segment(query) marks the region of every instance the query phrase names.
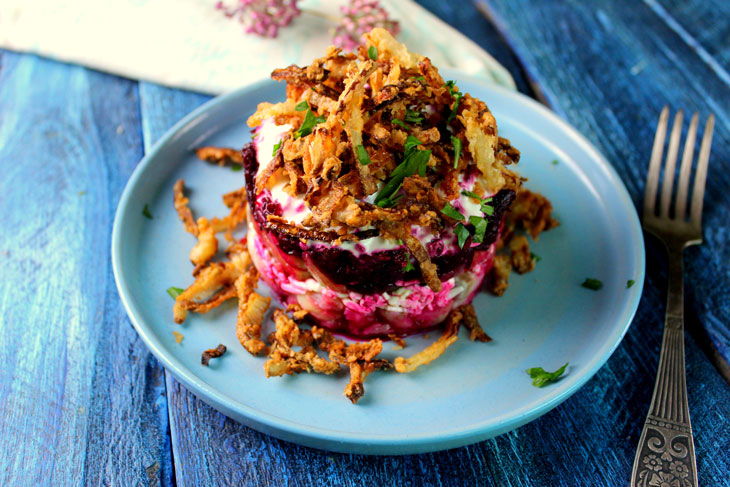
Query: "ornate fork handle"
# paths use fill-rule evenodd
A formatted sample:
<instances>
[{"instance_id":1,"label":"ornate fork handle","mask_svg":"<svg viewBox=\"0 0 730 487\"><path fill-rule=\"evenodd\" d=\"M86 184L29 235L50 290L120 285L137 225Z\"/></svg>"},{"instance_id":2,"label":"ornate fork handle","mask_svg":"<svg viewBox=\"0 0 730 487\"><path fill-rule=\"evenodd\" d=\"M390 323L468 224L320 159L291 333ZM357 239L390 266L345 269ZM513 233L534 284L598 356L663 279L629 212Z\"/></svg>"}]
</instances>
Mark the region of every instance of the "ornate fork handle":
<instances>
[{"instance_id":1,"label":"ornate fork handle","mask_svg":"<svg viewBox=\"0 0 730 487\"><path fill-rule=\"evenodd\" d=\"M683 298L683 242L667 242L668 256L668 297L664 331L657 376L651 404L641 436L634 463L631 482L631 487L645 487L663 485L690 487L698 487L694 445L687 398L684 352Z\"/></svg>"}]
</instances>

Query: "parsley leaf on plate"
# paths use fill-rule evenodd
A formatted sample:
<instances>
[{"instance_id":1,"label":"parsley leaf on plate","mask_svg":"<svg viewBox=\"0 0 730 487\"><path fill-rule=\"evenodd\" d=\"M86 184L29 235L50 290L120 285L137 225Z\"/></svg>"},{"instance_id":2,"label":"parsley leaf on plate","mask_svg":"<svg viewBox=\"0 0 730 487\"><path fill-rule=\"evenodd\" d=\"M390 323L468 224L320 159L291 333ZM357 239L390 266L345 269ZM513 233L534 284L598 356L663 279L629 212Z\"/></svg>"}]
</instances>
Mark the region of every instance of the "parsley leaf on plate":
<instances>
[{"instance_id":1,"label":"parsley leaf on plate","mask_svg":"<svg viewBox=\"0 0 730 487\"><path fill-rule=\"evenodd\" d=\"M592 290L596 291L601 289L603 286L603 284L601 280L590 278L586 278L584 282L580 285L583 287Z\"/></svg>"},{"instance_id":2,"label":"parsley leaf on plate","mask_svg":"<svg viewBox=\"0 0 730 487\"><path fill-rule=\"evenodd\" d=\"M174 286L167 289L167 293L174 299L178 297L184 290L184 289L178 287L174 287Z\"/></svg>"},{"instance_id":3,"label":"parsley leaf on plate","mask_svg":"<svg viewBox=\"0 0 730 487\"><path fill-rule=\"evenodd\" d=\"M546 372L543 368L539 367L531 368L526 371L530 376L533 380L532 382L533 386L538 387L542 387L556 381L564 372L568 365L567 363L554 372Z\"/></svg>"}]
</instances>

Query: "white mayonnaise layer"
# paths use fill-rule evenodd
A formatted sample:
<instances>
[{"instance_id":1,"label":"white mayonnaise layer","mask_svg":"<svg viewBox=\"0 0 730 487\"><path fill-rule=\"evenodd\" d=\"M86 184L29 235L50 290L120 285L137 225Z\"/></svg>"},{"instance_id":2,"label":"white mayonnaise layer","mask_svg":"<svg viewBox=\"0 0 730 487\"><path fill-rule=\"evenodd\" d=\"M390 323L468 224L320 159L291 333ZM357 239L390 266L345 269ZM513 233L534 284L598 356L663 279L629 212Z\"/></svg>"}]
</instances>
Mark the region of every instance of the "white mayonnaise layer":
<instances>
[{"instance_id":1,"label":"white mayonnaise layer","mask_svg":"<svg viewBox=\"0 0 730 487\"><path fill-rule=\"evenodd\" d=\"M273 158L273 148L292 127L290 124L276 125L273 117L263 121L256 130L254 136L256 144L256 149L258 165L257 175L260 174Z\"/></svg>"}]
</instances>

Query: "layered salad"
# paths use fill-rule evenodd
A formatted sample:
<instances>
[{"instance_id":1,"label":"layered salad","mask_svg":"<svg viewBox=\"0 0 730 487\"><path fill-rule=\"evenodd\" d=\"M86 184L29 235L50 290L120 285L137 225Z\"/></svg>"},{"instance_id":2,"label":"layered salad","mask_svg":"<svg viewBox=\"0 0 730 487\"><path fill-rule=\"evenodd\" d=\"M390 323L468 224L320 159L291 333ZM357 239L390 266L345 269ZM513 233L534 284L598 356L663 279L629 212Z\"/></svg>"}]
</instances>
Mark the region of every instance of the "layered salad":
<instances>
[{"instance_id":1,"label":"layered salad","mask_svg":"<svg viewBox=\"0 0 730 487\"><path fill-rule=\"evenodd\" d=\"M249 219L246 243L254 267L283 303L305 311L313 323L354 337L403 336L439 326L452 311L470 303L495 261L495 247L504 226L504 217L521 186L521 178L507 167L519 161L519 152L498 135L496 120L485 103L463 92L454 81L443 79L428 58L410 52L383 29L374 29L355 53L345 53L333 47L307 67L292 66L273 71L272 78L286 83L286 99L278 103L261 103L248 121L254 135L241 154L246 180Z\"/></svg>"}]
</instances>

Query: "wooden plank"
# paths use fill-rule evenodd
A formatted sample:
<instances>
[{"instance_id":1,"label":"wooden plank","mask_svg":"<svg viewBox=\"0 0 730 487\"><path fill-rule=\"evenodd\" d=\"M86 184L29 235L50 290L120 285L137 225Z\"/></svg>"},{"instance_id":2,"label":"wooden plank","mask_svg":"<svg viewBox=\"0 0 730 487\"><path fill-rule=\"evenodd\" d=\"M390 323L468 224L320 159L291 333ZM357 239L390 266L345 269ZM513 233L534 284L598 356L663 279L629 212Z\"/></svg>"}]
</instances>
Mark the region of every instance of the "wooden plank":
<instances>
[{"instance_id":1,"label":"wooden plank","mask_svg":"<svg viewBox=\"0 0 730 487\"><path fill-rule=\"evenodd\" d=\"M727 80L727 73L730 69L730 19L728 2L724 0L644 0L645 3L661 17L665 19L666 24L684 38L689 45L695 44L698 50L704 50L712 61L716 62L721 69L725 71L724 76Z\"/></svg>"},{"instance_id":2,"label":"wooden plank","mask_svg":"<svg viewBox=\"0 0 730 487\"><path fill-rule=\"evenodd\" d=\"M439 0L417 0L421 5L479 45L489 53L511 73L520 92L530 95L534 95L531 85L519 61L494 25L492 24L478 12L474 4L470 2L451 2Z\"/></svg>"},{"instance_id":3,"label":"wooden plank","mask_svg":"<svg viewBox=\"0 0 730 487\"><path fill-rule=\"evenodd\" d=\"M110 245L112 223L120 193L142 153L137 87L134 82L30 56L0 51L0 158L3 170L0 179L0 321L0 456L0 485L172 485L172 475L163 371L136 334L120 304L111 270Z\"/></svg>"},{"instance_id":4,"label":"wooden plank","mask_svg":"<svg viewBox=\"0 0 730 487\"><path fill-rule=\"evenodd\" d=\"M581 2L561 3L533 1L516 3L503 0L479 2L504 34L532 77L539 82L552 107L592 141L617 169L635 202L642 202L645 175L658 113L666 103L674 110L698 111L703 121L714 112L716 121L703 216L705 244L688 250L686 257L687 310L697 315L712 344L727 363L730 359L730 278L725 267L730 258L727 236L730 231L730 215L726 210L730 204L730 108L724 101L730 99L730 85L712 63L708 63L694 46L667 24L667 19L645 4L627 1L602 2L600 8ZM717 15L726 18L730 13L730 5L726 1Z\"/></svg>"}]
</instances>

